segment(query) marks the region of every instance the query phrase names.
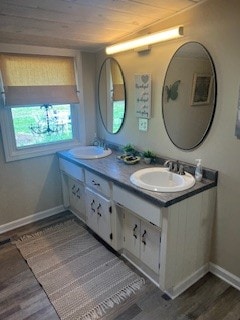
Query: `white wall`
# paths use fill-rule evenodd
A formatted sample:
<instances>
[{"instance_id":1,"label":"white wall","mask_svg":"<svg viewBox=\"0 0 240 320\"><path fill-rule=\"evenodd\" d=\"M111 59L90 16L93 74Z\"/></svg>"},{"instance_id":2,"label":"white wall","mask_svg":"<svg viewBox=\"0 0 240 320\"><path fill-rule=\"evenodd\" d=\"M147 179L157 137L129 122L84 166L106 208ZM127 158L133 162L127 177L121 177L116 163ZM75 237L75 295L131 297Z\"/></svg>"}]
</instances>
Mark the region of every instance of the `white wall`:
<instances>
[{"instance_id":1,"label":"white wall","mask_svg":"<svg viewBox=\"0 0 240 320\"><path fill-rule=\"evenodd\" d=\"M53 155L44 156L18 161L6 163L4 154L2 136L0 131L0 227L13 221L56 208L62 205L62 201L61 182L57 156ZM84 144L92 140L95 129L95 78L95 57L91 54L81 54L77 51L73 50L52 48L2 44L0 42L0 52L13 52L35 54L59 55L74 56L76 59L78 81L80 90L79 96L80 98L79 122L81 122L79 126L81 138L80 142Z\"/></svg>"},{"instance_id":2,"label":"white wall","mask_svg":"<svg viewBox=\"0 0 240 320\"><path fill-rule=\"evenodd\" d=\"M125 76L127 88L127 109L126 122L118 135L111 135L106 132L98 120L98 131L100 136L110 141L122 144L131 143L141 149L150 149L163 156L189 162L194 164L196 158L202 158L204 166L218 170L219 174L217 204L212 251L212 262L240 278L240 206L239 202L240 196L240 141L234 135L236 119L238 95L240 80L240 43L239 39L240 21L240 2L236 0L209 0L193 9L178 15L151 28L152 32L177 25L184 24L184 35L183 39L166 42L152 47L150 54L140 55L132 51L115 55L123 70ZM212 127L204 143L195 150L187 152L178 149L172 144L167 135L162 118L162 88L167 67L175 51L184 43L190 41L196 41L202 43L211 54L216 68L218 89L216 111ZM135 115L134 96L134 77L135 73L152 73L152 101L153 115L149 122L149 129L147 133L138 131L138 122ZM102 53L98 55L98 70L104 57Z\"/></svg>"}]
</instances>

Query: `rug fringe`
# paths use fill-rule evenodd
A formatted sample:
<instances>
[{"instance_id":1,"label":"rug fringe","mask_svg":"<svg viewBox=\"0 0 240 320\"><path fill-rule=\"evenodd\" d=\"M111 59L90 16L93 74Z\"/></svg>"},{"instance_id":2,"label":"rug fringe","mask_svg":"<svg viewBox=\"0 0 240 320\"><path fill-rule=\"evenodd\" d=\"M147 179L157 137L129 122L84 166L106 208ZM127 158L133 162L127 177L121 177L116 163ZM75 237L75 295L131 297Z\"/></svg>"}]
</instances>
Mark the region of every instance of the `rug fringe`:
<instances>
[{"instance_id":1,"label":"rug fringe","mask_svg":"<svg viewBox=\"0 0 240 320\"><path fill-rule=\"evenodd\" d=\"M145 283L144 277L136 280L118 292L113 295L113 296L106 299L101 303L97 306L88 312L80 318L77 320L96 320L98 319L106 313L107 309L112 308L113 308L115 304L119 304L123 301L127 299L130 295L134 293L142 287Z\"/></svg>"},{"instance_id":2,"label":"rug fringe","mask_svg":"<svg viewBox=\"0 0 240 320\"><path fill-rule=\"evenodd\" d=\"M74 219L70 219L70 220L65 221L49 227L45 228L44 229L32 234L26 235L24 235L20 237L16 240L12 241L13 244L23 243L25 241L32 240L40 237L49 233L51 233L54 231L60 230L65 227L72 224L76 224L75 220Z\"/></svg>"}]
</instances>

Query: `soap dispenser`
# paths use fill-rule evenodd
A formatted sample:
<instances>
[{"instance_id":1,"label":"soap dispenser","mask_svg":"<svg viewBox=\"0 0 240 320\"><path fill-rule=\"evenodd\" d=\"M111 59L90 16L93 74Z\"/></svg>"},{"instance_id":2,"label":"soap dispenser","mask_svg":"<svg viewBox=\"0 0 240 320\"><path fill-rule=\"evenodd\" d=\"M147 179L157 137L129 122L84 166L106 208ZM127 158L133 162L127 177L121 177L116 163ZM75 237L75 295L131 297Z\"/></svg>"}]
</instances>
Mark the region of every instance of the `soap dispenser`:
<instances>
[{"instance_id":1,"label":"soap dispenser","mask_svg":"<svg viewBox=\"0 0 240 320\"><path fill-rule=\"evenodd\" d=\"M203 172L201 163L201 159L196 159L197 163L195 171L195 180L198 181L198 182L202 180L202 176Z\"/></svg>"}]
</instances>

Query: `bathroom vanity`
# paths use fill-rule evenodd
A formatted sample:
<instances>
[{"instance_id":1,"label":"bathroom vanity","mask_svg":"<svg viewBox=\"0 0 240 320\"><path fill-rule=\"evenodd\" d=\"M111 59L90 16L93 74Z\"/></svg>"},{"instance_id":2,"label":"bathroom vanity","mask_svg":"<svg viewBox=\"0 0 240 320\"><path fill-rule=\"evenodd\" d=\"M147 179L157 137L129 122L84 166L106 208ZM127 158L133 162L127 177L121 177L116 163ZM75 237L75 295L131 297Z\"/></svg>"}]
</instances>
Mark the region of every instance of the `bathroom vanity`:
<instances>
[{"instance_id":1,"label":"bathroom vanity","mask_svg":"<svg viewBox=\"0 0 240 320\"><path fill-rule=\"evenodd\" d=\"M168 295L173 299L208 272L211 241L212 227L215 209L215 203L217 179L217 171L207 170L204 179L187 190L173 193L164 193L145 190L133 185L130 181L131 174L147 166L141 162L135 165L127 165L117 160L115 152L105 158L90 160L76 159L68 151L58 152L62 182L64 206L68 208L109 245L125 257L138 268Z\"/></svg>"}]
</instances>

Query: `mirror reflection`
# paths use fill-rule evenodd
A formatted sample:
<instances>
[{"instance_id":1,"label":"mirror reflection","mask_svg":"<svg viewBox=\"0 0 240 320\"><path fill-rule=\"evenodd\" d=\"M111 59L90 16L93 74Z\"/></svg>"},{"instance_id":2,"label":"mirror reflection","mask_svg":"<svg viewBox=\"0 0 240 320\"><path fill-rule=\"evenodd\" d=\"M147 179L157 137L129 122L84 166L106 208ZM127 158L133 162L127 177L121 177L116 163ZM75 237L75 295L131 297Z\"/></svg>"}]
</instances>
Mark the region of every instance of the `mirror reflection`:
<instances>
[{"instance_id":1,"label":"mirror reflection","mask_svg":"<svg viewBox=\"0 0 240 320\"><path fill-rule=\"evenodd\" d=\"M98 101L101 117L104 125L107 131L114 134L118 132L122 126L124 121L126 108L126 95L124 77L121 69L118 63L115 59L111 58L107 58L102 64L99 76L98 87Z\"/></svg>"},{"instance_id":2,"label":"mirror reflection","mask_svg":"<svg viewBox=\"0 0 240 320\"><path fill-rule=\"evenodd\" d=\"M176 52L171 60L166 73L163 89L163 106L162 110L165 127L169 137L174 144L180 149L189 150L197 147L205 138L211 126L214 115L216 100L216 79L214 66L211 58L208 52L201 44L194 42L189 42L180 47Z\"/></svg>"}]
</instances>

